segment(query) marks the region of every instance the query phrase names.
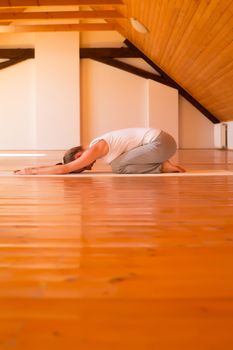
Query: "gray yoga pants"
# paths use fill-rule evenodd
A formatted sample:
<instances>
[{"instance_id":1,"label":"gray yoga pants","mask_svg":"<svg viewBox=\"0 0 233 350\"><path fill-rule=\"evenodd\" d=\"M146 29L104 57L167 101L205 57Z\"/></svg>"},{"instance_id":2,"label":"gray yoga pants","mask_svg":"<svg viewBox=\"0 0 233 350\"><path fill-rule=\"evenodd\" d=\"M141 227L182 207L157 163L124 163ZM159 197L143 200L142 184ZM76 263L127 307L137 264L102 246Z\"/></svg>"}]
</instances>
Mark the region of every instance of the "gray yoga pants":
<instances>
[{"instance_id":1,"label":"gray yoga pants","mask_svg":"<svg viewBox=\"0 0 233 350\"><path fill-rule=\"evenodd\" d=\"M175 153L177 149L176 143L172 136L162 130L160 134L155 141L148 144L137 147L127 152L122 154L112 161L111 165L113 173L128 174L158 173L161 173L161 164L165 161L172 157Z\"/></svg>"}]
</instances>

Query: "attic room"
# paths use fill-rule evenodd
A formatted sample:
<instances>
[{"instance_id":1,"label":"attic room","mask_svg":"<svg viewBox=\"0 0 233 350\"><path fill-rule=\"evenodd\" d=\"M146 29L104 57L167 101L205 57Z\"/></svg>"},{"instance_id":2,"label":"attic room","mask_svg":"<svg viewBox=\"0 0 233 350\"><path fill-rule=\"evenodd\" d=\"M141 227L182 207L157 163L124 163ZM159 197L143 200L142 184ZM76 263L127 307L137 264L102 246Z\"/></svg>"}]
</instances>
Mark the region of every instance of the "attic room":
<instances>
[{"instance_id":1,"label":"attic room","mask_svg":"<svg viewBox=\"0 0 233 350\"><path fill-rule=\"evenodd\" d=\"M0 113L1 117L0 140L0 257L0 350L107 349L143 350L152 349L227 350L233 348L233 210L233 95L233 2L228 0L0 0ZM161 171L117 173L111 162L106 164L103 157L95 156L89 169L82 161L96 137L103 141L108 132L123 130L158 130L172 136L177 150L159 162ZM63 157L67 149L83 145L82 152L66 165ZM167 159L184 171L163 171ZM69 164L79 164L79 157L85 166L75 172ZM66 167L67 171L52 171Z\"/></svg>"}]
</instances>

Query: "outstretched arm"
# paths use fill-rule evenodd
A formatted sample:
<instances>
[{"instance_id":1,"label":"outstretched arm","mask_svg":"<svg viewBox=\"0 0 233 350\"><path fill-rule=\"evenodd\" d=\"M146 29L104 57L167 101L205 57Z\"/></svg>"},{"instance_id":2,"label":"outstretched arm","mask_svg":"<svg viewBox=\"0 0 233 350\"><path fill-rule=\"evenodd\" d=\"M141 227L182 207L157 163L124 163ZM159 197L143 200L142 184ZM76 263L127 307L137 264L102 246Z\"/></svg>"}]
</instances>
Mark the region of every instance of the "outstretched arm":
<instances>
[{"instance_id":1,"label":"outstretched arm","mask_svg":"<svg viewBox=\"0 0 233 350\"><path fill-rule=\"evenodd\" d=\"M76 171L81 170L97 160L99 158L105 156L108 152L108 145L105 140L101 140L95 144L90 148L83 152L81 156L75 160L69 163L65 164L51 166L33 167L15 171L15 175L37 175L58 174L56 175L70 173Z\"/></svg>"}]
</instances>

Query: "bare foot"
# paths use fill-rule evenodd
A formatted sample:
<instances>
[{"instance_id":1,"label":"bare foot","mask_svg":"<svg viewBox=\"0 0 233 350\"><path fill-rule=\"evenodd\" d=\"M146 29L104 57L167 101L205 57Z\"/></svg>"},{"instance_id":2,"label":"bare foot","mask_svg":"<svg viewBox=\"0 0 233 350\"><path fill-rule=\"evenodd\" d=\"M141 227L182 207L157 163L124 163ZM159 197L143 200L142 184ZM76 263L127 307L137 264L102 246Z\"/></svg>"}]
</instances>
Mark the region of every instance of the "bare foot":
<instances>
[{"instance_id":1,"label":"bare foot","mask_svg":"<svg viewBox=\"0 0 233 350\"><path fill-rule=\"evenodd\" d=\"M181 173L187 171L181 167L177 165L172 164L168 159L167 161L163 162L162 165L162 172L165 173Z\"/></svg>"}]
</instances>

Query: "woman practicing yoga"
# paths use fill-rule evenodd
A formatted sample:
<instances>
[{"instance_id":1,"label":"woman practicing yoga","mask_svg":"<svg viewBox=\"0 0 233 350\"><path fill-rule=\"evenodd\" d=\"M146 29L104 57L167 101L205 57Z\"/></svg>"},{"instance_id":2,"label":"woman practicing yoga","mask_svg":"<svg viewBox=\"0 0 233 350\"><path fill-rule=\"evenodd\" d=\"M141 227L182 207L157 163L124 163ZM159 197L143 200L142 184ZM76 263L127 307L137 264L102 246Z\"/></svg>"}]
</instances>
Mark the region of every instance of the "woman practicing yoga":
<instances>
[{"instance_id":1,"label":"woman practicing yoga","mask_svg":"<svg viewBox=\"0 0 233 350\"><path fill-rule=\"evenodd\" d=\"M66 152L63 158L64 164L60 164L51 166L34 167L21 170L16 170L14 174L21 175L35 175L80 173L86 170L91 170L93 165L100 158L103 162L111 165L113 173L126 174L166 173L179 172L184 172L184 169L176 165L172 164L169 160L175 153L177 149L176 143L172 136L165 132L159 129L147 128L129 128L109 132L95 139L90 143L89 148L85 150L80 146L72 148Z\"/></svg>"}]
</instances>

